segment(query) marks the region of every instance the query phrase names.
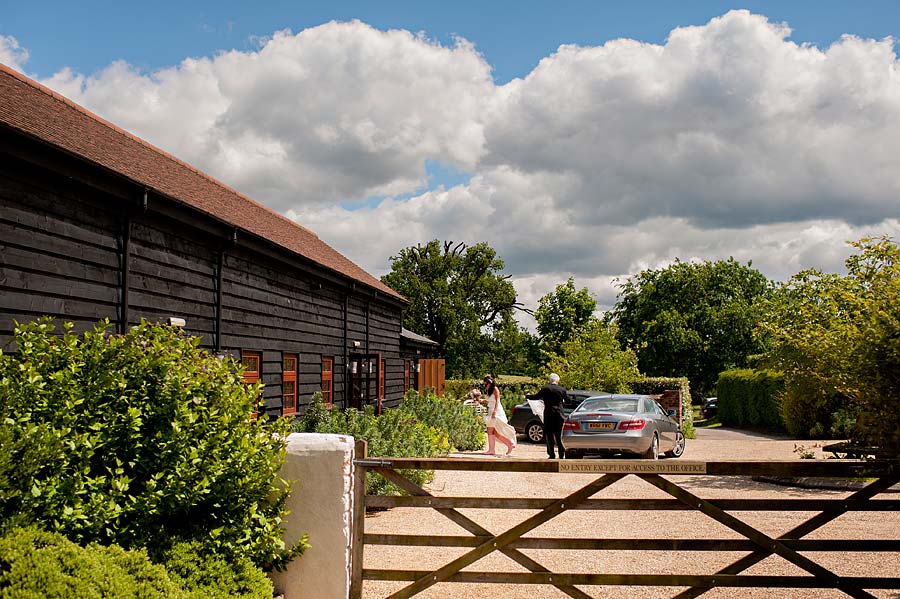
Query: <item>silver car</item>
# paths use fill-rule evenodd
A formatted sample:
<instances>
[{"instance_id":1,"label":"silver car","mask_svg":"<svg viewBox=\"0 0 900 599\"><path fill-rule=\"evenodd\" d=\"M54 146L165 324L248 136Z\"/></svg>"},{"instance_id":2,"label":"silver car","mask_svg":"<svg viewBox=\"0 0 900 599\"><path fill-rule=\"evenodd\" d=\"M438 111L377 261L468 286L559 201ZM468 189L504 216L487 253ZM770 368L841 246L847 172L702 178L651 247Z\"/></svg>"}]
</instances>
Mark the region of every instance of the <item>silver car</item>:
<instances>
[{"instance_id":1,"label":"silver car","mask_svg":"<svg viewBox=\"0 0 900 599\"><path fill-rule=\"evenodd\" d=\"M635 395L615 394L589 398L583 401L568 417L563 426L562 439L567 458L579 458L589 453L611 455L620 453L635 454L648 459L657 459L662 452L667 457L681 457L685 448L685 439L678 422L672 417L675 413L666 413L652 397L647 395Z\"/></svg>"}]
</instances>

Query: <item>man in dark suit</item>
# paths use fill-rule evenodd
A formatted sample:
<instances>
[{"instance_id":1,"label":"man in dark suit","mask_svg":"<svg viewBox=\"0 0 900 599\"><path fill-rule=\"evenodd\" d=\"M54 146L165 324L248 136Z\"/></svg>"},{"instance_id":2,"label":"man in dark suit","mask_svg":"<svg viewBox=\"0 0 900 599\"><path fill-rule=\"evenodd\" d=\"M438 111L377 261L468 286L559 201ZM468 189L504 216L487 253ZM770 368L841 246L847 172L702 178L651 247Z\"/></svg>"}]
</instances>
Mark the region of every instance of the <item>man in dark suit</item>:
<instances>
[{"instance_id":1,"label":"man in dark suit","mask_svg":"<svg viewBox=\"0 0 900 599\"><path fill-rule=\"evenodd\" d=\"M530 399L543 400L544 406L544 434L547 447L548 458L555 459L554 448L558 447L559 458L565 458L565 451L561 437L563 424L565 417L563 410L564 403L569 398L566 389L559 384L560 377L553 372L549 376L549 383L541 388L539 392L533 395Z\"/></svg>"}]
</instances>

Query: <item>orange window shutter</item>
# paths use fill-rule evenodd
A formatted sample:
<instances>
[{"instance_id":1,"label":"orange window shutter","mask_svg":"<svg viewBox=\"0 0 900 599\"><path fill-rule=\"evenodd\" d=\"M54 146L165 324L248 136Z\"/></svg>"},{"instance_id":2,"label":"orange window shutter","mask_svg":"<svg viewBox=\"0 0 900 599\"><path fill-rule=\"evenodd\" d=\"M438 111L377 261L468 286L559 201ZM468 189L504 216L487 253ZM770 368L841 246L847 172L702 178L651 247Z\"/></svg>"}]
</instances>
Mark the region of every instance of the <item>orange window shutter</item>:
<instances>
[{"instance_id":1,"label":"orange window shutter","mask_svg":"<svg viewBox=\"0 0 900 599\"><path fill-rule=\"evenodd\" d=\"M333 357L323 357L322 362L322 380L321 387L323 400L326 406L330 408L333 404Z\"/></svg>"},{"instance_id":2,"label":"orange window shutter","mask_svg":"<svg viewBox=\"0 0 900 599\"><path fill-rule=\"evenodd\" d=\"M282 389L283 413L285 415L296 413L297 402L298 354L284 354L283 359L283 385Z\"/></svg>"}]
</instances>

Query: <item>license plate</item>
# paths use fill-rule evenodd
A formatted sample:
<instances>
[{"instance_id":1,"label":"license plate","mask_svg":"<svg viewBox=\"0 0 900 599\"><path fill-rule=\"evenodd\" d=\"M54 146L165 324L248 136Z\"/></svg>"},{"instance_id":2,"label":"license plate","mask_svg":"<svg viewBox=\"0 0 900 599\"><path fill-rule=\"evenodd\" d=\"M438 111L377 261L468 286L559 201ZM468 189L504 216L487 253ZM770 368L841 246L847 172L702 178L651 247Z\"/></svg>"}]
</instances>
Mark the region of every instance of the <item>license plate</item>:
<instances>
[{"instance_id":1,"label":"license plate","mask_svg":"<svg viewBox=\"0 0 900 599\"><path fill-rule=\"evenodd\" d=\"M616 423L610 422L589 422L587 428L590 429L607 429L605 430L613 429Z\"/></svg>"}]
</instances>

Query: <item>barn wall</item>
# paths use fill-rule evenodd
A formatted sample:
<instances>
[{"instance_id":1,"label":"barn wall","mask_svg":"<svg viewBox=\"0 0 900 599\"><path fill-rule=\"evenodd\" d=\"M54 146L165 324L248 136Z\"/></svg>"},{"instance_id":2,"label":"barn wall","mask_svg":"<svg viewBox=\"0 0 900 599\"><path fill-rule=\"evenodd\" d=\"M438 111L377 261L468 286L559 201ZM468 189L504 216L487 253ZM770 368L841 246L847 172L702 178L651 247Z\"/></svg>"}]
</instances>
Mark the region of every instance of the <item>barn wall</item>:
<instances>
[{"instance_id":1,"label":"barn wall","mask_svg":"<svg viewBox=\"0 0 900 599\"><path fill-rule=\"evenodd\" d=\"M361 351L352 341L385 358L386 405L397 405L403 393L403 361L400 357L400 304L337 274L300 259L259 238L242 237L226 225L169 200L150 194L146 205L142 204L143 189L130 189L123 193L121 180L104 181L105 174L86 164L45 151L36 162L31 154L21 160L10 152L6 138L0 152L0 346L9 340L15 319L24 323L45 314L73 322L80 331L107 317L116 325L127 311L127 325L137 324L141 318L160 323L173 316L186 320L186 332L200 337L202 346L240 357L242 351L261 351L264 396L270 406L280 407L282 391L282 356L290 352L299 355L298 402L301 410L321 387L322 357L334 358L334 402L343 407L348 399L346 355ZM123 297L123 282L127 279L127 297Z\"/></svg>"}]
</instances>

